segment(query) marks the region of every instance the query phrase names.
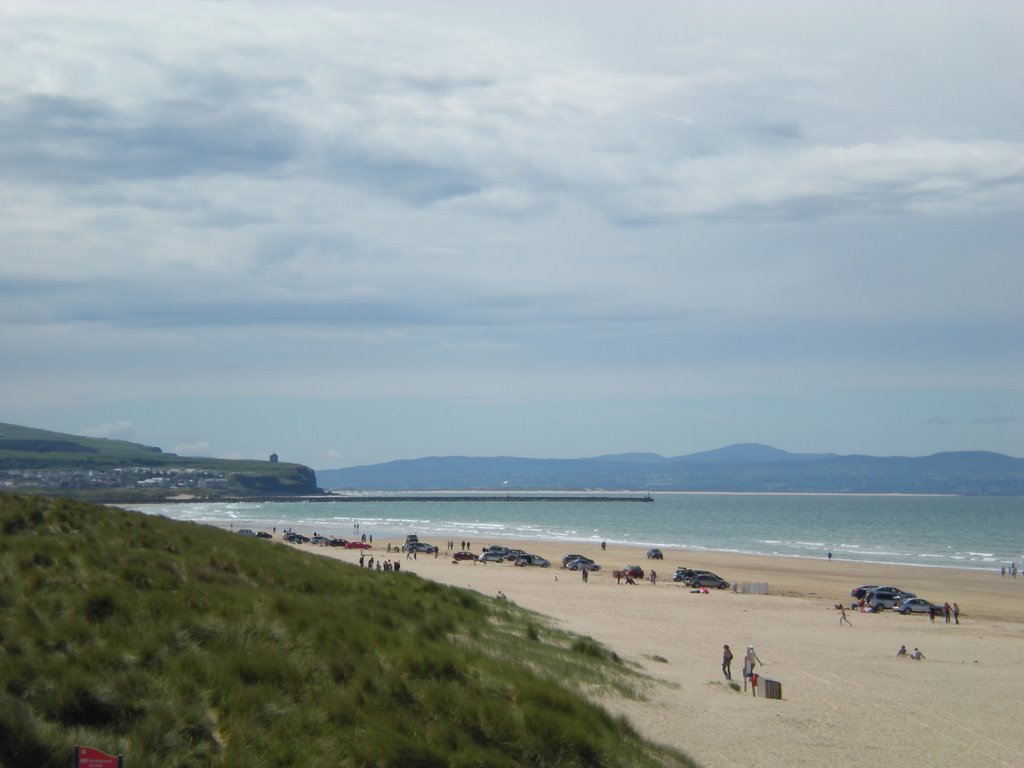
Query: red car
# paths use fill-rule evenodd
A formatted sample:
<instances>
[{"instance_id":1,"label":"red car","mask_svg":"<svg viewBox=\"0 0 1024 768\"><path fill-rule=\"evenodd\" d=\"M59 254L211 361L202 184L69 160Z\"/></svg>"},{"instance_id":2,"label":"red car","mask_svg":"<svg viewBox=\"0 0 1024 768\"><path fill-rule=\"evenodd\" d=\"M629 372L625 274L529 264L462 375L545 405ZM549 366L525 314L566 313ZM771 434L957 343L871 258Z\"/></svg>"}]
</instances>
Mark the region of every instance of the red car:
<instances>
[{"instance_id":1,"label":"red car","mask_svg":"<svg viewBox=\"0 0 1024 768\"><path fill-rule=\"evenodd\" d=\"M476 560L477 556L473 553L468 551L460 551L453 554L452 557L455 560Z\"/></svg>"},{"instance_id":2,"label":"red car","mask_svg":"<svg viewBox=\"0 0 1024 768\"><path fill-rule=\"evenodd\" d=\"M344 548L351 549L368 549L372 548L372 545L364 542L358 541L349 541L344 544Z\"/></svg>"}]
</instances>

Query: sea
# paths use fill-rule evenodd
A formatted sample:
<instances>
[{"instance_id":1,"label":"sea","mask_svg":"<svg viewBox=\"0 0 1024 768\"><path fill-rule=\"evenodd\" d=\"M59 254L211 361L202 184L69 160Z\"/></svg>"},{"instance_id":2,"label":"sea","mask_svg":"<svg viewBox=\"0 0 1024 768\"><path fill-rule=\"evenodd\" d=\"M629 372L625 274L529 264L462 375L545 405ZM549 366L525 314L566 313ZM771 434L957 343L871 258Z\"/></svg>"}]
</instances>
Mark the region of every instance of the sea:
<instances>
[{"instance_id":1,"label":"sea","mask_svg":"<svg viewBox=\"0 0 1024 768\"><path fill-rule=\"evenodd\" d=\"M715 551L799 558L823 558L830 552L836 560L966 569L999 569L1014 562L1024 567L1024 498L903 495L668 493L653 493L649 502L630 494L577 494L552 501L542 494L471 495L403 493L346 496L330 501L277 501L178 503L135 505L133 509L182 521L266 530L312 532L349 539L366 535L381 545L401 543L410 532L431 543L470 541L475 549L513 539L564 542L568 553L578 545L606 543L700 551Z\"/></svg>"}]
</instances>

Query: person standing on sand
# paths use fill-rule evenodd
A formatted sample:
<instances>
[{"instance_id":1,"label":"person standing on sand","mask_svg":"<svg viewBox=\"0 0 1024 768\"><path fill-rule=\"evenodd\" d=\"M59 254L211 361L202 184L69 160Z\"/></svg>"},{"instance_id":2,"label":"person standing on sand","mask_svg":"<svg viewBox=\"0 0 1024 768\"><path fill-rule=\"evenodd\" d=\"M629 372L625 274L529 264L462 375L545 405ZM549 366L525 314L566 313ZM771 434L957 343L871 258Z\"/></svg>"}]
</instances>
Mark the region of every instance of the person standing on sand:
<instances>
[{"instance_id":1,"label":"person standing on sand","mask_svg":"<svg viewBox=\"0 0 1024 768\"><path fill-rule=\"evenodd\" d=\"M652 568L649 575L649 579L652 586L655 586L657 577L656 571Z\"/></svg>"},{"instance_id":2,"label":"person standing on sand","mask_svg":"<svg viewBox=\"0 0 1024 768\"><path fill-rule=\"evenodd\" d=\"M951 623L951 619L952 609L948 601L944 603L943 610L944 619L946 624Z\"/></svg>"},{"instance_id":3,"label":"person standing on sand","mask_svg":"<svg viewBox=\"0 0 1024 768\"><path fill-rule=\"evenodd\" d=\"M722 670L726 679L731 681L731 662L734 657L728 644L723 646L723 651Z\"/></svg>"},{"instance_id":4,"label":"person standing on sand","mask_svg":"<svg viewBox=\"0 0 1024 768\"><path fill-rule=\"evenodd\" d=\"M955 601L952 606L954 621L954 623L958 625L959 623L959 616L960 610L958 605Z\"/></svg>"},{"instance_id":5,"label":"person standing on sand","mask_svg":"<svg viewBox=\"0 0 1024 768\"><path fill-rule=\"evenodd\" d=\"M843 622L852 627L852 623L848 619L845 607L840 603L839 608L841 614L839 624L841 627L843 624Z\"/></svg>"},{"instance_id":6,"label":"person standing on sand","mask_svg":"<svg viewBox=\"0 0 1024 768\"><path fill-rule=\"evenodd\" d=\"M754 671L756 664L763 664L756 653L753 645L749 645L745 656L743 672L744 682L744 691L746 691L747 679L750 678L755 698L756 696L756 683Z\"/></svg>"}]
</instances>

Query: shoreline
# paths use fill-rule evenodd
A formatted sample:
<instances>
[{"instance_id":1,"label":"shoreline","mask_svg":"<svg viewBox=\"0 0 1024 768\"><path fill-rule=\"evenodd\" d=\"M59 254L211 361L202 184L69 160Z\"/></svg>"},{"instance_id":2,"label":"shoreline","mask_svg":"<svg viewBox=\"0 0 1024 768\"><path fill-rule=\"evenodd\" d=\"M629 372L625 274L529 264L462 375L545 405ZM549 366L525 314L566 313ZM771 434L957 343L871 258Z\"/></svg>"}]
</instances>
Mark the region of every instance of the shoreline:
<instances>
[{"instance_id":1,"label":"shoreline","mask_svg":"<svg viewBox=\"0 0 1024 768\"><path fill-rule=\"evenodd\" d=\"M611 580L612 571L635 563L648 572L653 564L660 582L683 588L670 581L677 566L712 571L733 584L768 583L769 595L816 600L830 608L836 604L852 605L851 589L863 585L894 585L938 604L957 602L965 614L976 618L1024 624L1024 575L1000 577L998 569L989 570L927 565L872 562L724 551L661 546L664 560L647 560L647 545L609 542L603 551L600 542L492 537L471 543L473 552L479 554L483 546L498 544L541 555L552 563L550 569L516 568L509 564L464 562L465 569L508 569L510 573L542 571L579 578L579 574L559 568L563 556L569 552L586 555L601 565L603 570L590 574L591 581ZM298 548L357 563L360 551L376 558L405 558L398 550L405 537L375 537L373 548L364 550L302 545ZM231 530L260 527L255 521L223 520L208 524ZM449 562L445 552L447 539L426 532L419 539L442 548L438 560ZM314 531L293 525L290 529L309 535ZM420 563L434 558L418 557L410 562ZM284 529L279 528L273 538L278 542ZM913 622L918 616L899 617ZM891 610L878 615L894 615ZM454 541L456 552L461 542ZM395 550L388 554L388 544Z\"/></svg>"},{"instance_id":2,"label":"shoreline","mask_svg":"<svg viewBox=\"0 0 1024 768\"><path fill-rule=\"evenodd\" d=\"M804 563L827 562L868 568L881 567L934 570L954 573L999 575L999 564L995 563L982 567L948 565L933 563L911 563L880 560L856 560L833 555L831 562L824 555L812 558L796 554L754 552L735 549L717 549L660 542L627 542L609 539L606 545L638 550L642 556L648 548L661 548L666 554L671 551L682 557L691 556L695 558L725 556L774 559ZM481 538L478 543L485 546L498 545L524 549L528 551L545 549L558 546L599 548L601 541L592 538L550 537L535 537L490 535L485 539ZM212 518L204 520L190 520L184 521L224 528L246 528L266 530L268 521L237 519ZM311 536L315 527L311 524L297 524L277 521L270 526L282 530L286 528ZM446 541L448 534L432 532L429 528L420 526L421 538L433 543ZM401 543L404 536L396 531L389 541ZM388 534L380 535L374 532L375 536L386 543L389 539ZM327 533L347 539L350 534Z\"/></svg>"}]
</instances>

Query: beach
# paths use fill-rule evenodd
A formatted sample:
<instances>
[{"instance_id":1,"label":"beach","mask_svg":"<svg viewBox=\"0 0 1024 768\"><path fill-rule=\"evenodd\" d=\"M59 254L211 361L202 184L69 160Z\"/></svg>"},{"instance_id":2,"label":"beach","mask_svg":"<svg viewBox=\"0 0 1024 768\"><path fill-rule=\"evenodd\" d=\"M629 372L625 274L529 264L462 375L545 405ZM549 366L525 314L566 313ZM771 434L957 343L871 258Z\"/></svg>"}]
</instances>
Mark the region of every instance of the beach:
<instances>
[{"instance_id":1,"label":"beach","mask_svg":"<svg viewBox=\"0 0 1024 768\"><path fill-rule=\"evenodd\" d=\"M1021 682L1024 678L1024 577L1002 579L998 572L886 565L664 549L664 560L646 560L644 548L618 545L568 545L558 542L500 542L542 555L553 563L548 569L464 561L454 565L442 540L426 539L442 548L439 557L385 551L402 543L378 540L363 556L401 561L403 572L495 597L500 590L518 605L548 616L556 627L596 639L649 676L641 702L603 694L599 700L610 712L625 715L646 738L684 750L706 768L738 766L1020 766L1024 763ZM895 585L935 602L959 603L960 625L922 615L867 614L849 610L851 588L862 584ZM725 589L697 595L671 579L677 565L711 570L733 583L767 584L768 594L744 594ZM743 690L742 667L747 646L752 644L763 663L756 671L782 684L782 699L755 698ZM657 570L658 583L617 584L611 572L630 563ZM604 566L584 583L580 573L559 568L568 550L591 557ZM298 548L358 566L360 551L303 544ZM723 643L733 650L732 678L740 690L728 686L721 669ZM923 651L921 662L895 655L901 644ZM851 626L840 625L839 603L845 603ZM476 553L488 542L471 542Z\"/></svg>"}]
</instances>

